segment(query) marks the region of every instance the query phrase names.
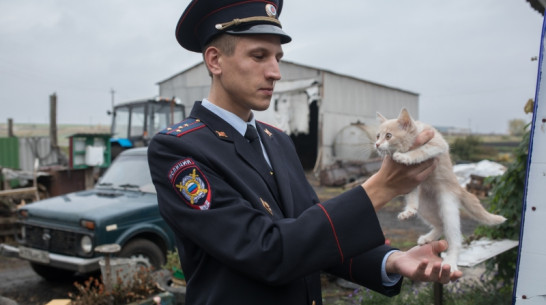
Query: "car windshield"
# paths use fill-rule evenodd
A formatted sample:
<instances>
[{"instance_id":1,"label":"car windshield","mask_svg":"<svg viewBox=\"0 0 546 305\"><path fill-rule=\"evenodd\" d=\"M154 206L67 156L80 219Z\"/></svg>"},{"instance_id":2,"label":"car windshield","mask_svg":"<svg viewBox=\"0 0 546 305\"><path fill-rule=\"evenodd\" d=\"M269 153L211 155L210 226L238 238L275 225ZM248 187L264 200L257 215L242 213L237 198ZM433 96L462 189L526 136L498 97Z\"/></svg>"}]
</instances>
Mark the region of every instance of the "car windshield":
<instances>
[{"instance_id":1,"label":"car windshield","mask_svg":"<svg viewBox=\"0 0 546 305\"><path fill-rule=\"evenodd\" d=\"M149 170L147 159L145 155L139 155L137 156L119 156L116 160L101 178L98 184L99 187L103 187L132 190L139 190L143 192L150 192L155 193L155 189L152 182Z\"/></svg>"}]
</instances>

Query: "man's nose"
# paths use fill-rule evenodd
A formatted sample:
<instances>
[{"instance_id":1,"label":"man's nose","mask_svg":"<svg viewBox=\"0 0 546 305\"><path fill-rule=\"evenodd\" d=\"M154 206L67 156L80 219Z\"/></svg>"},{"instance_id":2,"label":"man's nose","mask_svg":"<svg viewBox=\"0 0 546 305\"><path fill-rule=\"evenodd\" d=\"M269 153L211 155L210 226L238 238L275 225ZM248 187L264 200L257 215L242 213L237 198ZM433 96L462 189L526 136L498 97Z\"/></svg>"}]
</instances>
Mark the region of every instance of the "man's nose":
<instances>
[{"instance_id":1,"label":"man's nose","mask_svg":"<svg viewBox=\"0 0 546 305\"><path fill-rule=\"evenodd\" d=\"M279 63L276 59L273 59L267 69L267 78L275 80L279 80L281 79L281 75Z\"/></svg>"}]
</instances>

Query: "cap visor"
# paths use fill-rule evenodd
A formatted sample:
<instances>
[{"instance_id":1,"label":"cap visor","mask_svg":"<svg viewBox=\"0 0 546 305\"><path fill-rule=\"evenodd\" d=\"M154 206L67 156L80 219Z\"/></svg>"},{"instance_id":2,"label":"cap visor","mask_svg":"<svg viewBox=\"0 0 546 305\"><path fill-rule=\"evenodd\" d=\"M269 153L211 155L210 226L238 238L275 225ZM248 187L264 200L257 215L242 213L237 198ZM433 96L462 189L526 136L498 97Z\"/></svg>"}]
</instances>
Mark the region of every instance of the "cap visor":
<instances>
[{"instance_id":1,"label":"cap visor","mask_svg":"<svg viewBox=\"0 0 546 305\"><path fill-rule=\"evenodd\" d=\"M268 34L277 35L281 37L281 43L287 43L291 41L291 37L284 32L280 27L270 24L257 24L259 25L254 25L247 27L239 27L235 29L229 29L224 32L235 35L242 35L263 34Z\"/></svg>"}]
</instances>

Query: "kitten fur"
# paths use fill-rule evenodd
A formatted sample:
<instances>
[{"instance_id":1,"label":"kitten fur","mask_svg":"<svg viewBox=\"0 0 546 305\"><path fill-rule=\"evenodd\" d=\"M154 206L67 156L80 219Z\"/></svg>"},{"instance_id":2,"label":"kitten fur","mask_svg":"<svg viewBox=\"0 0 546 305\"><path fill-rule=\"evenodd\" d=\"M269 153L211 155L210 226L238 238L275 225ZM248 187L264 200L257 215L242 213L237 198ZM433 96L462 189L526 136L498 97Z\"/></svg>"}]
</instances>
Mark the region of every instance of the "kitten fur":
<instances>
[{"instance_id":1,"label":"kitten fur","mask_svg":"<svg viewBox=\"0 0 546 305\"><path fill-rule=\"evenodd\" d=\"M431 126L419 121L414 121L407 110L403 107L397 119L387 119L379 113L376 114L380 124L375 145L377 150L382 156L389 155L395 161L406 165L417 164L434 157L438 159L437 166L432 174L419 186L405 196L406 205L403 211L398 215L398 219L404 220L417 215L431 227L431 231L419 237L417 243L422 245L438 239L443 235L449 245L443 262L450 264L452 270L457 270L457 263L459 254L462 247L462 237L460 222L459 208L463 206L472 218L481 223L489 226L501 224L506 220L503 216L488 213L481 204L478 198L461 187L453 170L449 152L449 146L438 131ZM410 150L418 134L425 129L434 130L434 137L427 143L420 147Z\"/></svg>"}]
</instances>

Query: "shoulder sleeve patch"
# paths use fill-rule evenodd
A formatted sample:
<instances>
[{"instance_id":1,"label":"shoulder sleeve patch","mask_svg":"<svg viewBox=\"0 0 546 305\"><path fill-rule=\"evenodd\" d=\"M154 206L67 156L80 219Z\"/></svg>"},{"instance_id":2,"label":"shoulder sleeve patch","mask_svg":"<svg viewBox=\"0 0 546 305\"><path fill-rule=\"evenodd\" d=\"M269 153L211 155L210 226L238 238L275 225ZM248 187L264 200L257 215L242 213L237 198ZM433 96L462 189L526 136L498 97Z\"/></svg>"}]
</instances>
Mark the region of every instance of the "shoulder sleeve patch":
<instances>
[{"instance_id":1,"label":"shoulder sleeve patch","mask_svg":"<svg viewBox=\"0 0 546 305\"><path fill-rule=\"evenodd\" d=\"M193 159L189 158L178 161L171 169L168 174L168 177L171 184L176 193L180 196L187 205L194 209L203 210L207 210L210 208L211 190L210 185L208 181Z\"/></svg>"},{"instance_id":2,"label":"shoulder sleeve patch","mask_svg":"<svg viewBox=\"0 0 546 305\"><path fill-rule=\"evenodd\" d=\"M158 133L163 134L170 135L180 137L183 135L188 133L199 129L205 127L205 124L198 119L194 118L187 118L179 123L166 128Z\"/></svg>"}]
</instances>

